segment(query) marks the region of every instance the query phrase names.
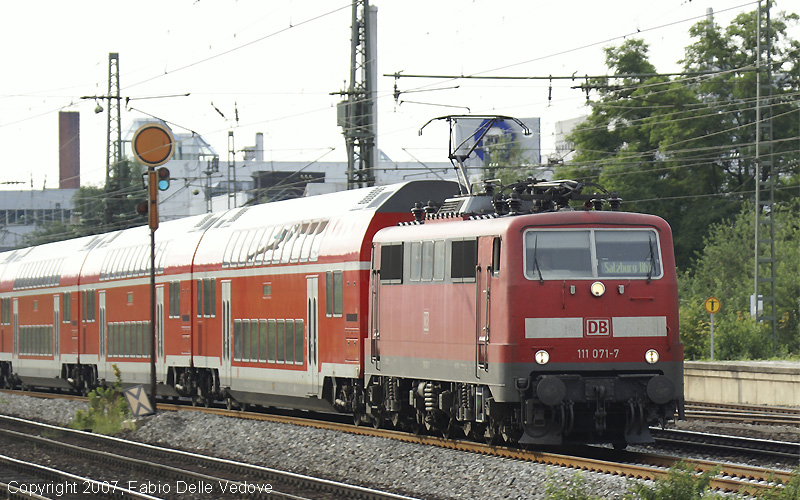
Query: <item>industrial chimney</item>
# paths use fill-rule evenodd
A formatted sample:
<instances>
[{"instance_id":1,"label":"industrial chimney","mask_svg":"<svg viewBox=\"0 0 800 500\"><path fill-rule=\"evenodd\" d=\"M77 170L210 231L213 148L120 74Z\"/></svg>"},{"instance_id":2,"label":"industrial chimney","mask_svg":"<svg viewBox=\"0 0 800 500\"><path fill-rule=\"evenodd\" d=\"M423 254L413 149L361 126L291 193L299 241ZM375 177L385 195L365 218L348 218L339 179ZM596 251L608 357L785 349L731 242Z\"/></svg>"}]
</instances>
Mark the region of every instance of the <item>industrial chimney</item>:
<instances>
[{"instance_id":1,"label":"industrial chimney","mask_svg":"<svg viewBox=\"0 0 800 500\"><path fill-rule=\"evenodd\" d=\"M80 146L79 123L79 113L61 111L59 115L59 189L78 189L80 186Z\"/></svg>"}]
</instances>

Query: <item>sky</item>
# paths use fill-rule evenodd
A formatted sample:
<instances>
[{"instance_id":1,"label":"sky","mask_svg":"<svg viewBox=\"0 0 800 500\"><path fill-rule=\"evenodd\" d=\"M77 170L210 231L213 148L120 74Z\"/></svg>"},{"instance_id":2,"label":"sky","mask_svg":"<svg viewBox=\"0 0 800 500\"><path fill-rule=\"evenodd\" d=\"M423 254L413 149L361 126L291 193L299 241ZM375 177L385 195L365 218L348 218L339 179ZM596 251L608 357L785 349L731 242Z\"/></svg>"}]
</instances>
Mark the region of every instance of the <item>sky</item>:
<instances>
[{"instance_id":1,"label":"sky","mask_svg":"<svg viewBox=\"0 0 800 500\"><path fill-rule=\"evenodd\" d=\"M0 27L0 144L5 166L0 173L0 189L58 188L58 111L79 111L81 131L81 184L100 186L105 177L107 112L95 113L96 106L108 103L82 97L108 94L108 53L119 53L120 96L130 99L122 111L122 131L135 119L153 117L167 121L176 133L196 132L216 149L222 162L227 161L228 131L233 131L236 150L255 144L255 133L264 133L265 161L346 161L344 139L336 121L337 92L348 88L352 5L342 0L281 1L277 0L82 0L30 0L6 4ZM447 114L503 114L520 118L541 117L543 161L554 152L554 123L587 114L586 95L569 80L455 80L424 78L391 78L383 74L514 76L607 75L603 48L622 44L627 37L641 38L648 44L650 59L659 72L678 72L685 47L691 43L687 30L713 9L715 21L725 27L739 13L756 10L757 2L742 0L620 0L605 2L582 0L371 0L377 8L378 78L378 147L394 161L447 162L448 130L443 122L418 130L430 119ZM789 1L779 3L775 10L793 8ZM800 39L798 25L793 25L789 35ZM395 83L402 93L397 101L393 95Z\"/></svg>"}]
</instances>

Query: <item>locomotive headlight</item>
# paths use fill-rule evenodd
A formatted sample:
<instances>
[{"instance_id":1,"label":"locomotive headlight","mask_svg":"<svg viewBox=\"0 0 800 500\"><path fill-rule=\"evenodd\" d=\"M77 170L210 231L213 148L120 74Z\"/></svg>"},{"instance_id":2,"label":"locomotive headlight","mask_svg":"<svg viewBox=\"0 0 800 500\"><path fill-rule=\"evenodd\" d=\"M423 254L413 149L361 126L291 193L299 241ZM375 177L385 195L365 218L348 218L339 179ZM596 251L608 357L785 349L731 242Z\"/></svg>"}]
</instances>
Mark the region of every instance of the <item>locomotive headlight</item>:
<instances>
[{"instance_id":1,"label":"locomotive headlight","mask_svg":"<svg viewBox=\"0 0 800 500\"><path fill-rule=\"evenodd\" d=\"M605 288L604 284L598 281L593 283L592 284L590 288L591 294L597 297L598 297L602 296L605 292Z\"/></svg>"},{"instance_id":2,"label":"locomotive headlight","mask_svg":"<svg viewBox=\"0 0 800 500\"><path fill-rule=\"evenodd\" d=\"M645 359L649 364L653 364L659 361L659 353L654 349L650 349L646 351L645 355Z\"/></svg>"},{"instance_id":3,"label":"locomotive headlight","mask_svg":"<svg viewBox=\"0 0 800 500\"><path fill-rule=\"evenodd\" d=\"M548 363L550 359L550 356L548 352L544 350L540 350L535 353L535 360L537 364L544 365Z\"/></svg>"}]
</instances>

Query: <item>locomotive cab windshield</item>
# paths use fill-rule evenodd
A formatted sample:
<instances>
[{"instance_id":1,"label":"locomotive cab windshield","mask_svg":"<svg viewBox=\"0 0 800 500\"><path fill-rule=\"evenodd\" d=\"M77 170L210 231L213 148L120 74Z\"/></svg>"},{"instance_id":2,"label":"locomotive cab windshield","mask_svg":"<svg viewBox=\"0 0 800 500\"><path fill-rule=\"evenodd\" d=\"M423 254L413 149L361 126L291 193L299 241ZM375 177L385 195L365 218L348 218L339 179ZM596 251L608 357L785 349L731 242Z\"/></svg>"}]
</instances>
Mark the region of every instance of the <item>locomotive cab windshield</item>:
<instances>
[{"instance_id":1,"label":"locomotive cab windshield","mask_svg":"<svg viewBox=\"0 0 800 500\"><path fill-rule=\"evenodd\" d=\"M524 237L525 252L524 259L525 276L531 280L614 278L637 279L657 279L663 276L658 236L655 231L647 229L589 229L585 230L563 229L536 230L527 230Z\"/></svg>"}]
</instances>

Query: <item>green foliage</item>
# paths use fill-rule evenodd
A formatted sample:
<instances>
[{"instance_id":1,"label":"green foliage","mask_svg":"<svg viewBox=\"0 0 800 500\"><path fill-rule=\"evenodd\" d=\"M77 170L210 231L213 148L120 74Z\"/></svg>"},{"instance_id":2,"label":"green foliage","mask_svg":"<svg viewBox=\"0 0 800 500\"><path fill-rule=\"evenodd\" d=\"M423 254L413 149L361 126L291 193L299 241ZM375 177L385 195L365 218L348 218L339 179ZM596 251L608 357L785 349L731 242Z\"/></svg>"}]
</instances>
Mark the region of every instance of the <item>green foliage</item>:
<instances>
[{"instance_id":1,"label":"green foliage","mask_svg":"<svg viewBox=\"0 0 800 500\"><path fill-rule=\"evenodd\" d=\"M770 500L800 500L800 469L796 469L793 474L790 480L783 485L783 487L777 487L764 490L757 495L757 499Z\"/></svg>"},{"instance_id":2,"label":"green foliage","mask_svg":"<svg viewBox=\"0 0 800 500\"><path fill-rule=\"evenodd\" d=\"M549 500L602 500L602 497L591 494L587 485L580 472L576 472L566 486L555 480L555 475L549 469L547 472L548 481L545 487L545 492Z\"/></svg>"},{"instance_id":3,"label":"green foliage","mask_svg":"<svg viewBox=\"0 0 800 500\"><path fill-rule=\"evenodd\" d=\"M121 392L121 373L117 366L113 365L116 382L109 388L98 387L88 394L89 404L87 411L80 410L76 412L75 418L68 426L75 429L89 429L93 432L108 435L113 435L118 433L122 430L124 421L130 418L130 411L126 399Z\"/></svg>"},{"instance_id":4,"label":"green foliage","mask_svg":"<svg viewBox=\"0 0 800 500\"><path fill-rule=\"evenodd\" d=\"M703 307L704 302L710 295L719 298L723 308L715 316L715 359L760 359L800 352L800 283L797 278L800 274L800 199L778 205L775 210L776 274L776 302L778 318L775 346L765 323L756 323L750 316L750 298L754 290L754 238L753 234L754 216L752 205L747 204L731 219L712 225L693 269L679 275L680 329L686 359L707 358L710 354L710 317Z\"/></svg>"},{"instance_id":5,"label":"green foliage","mask_svg":"<svg viewBox=\"0 0 800 500\"><path fill-rule=\"evenodd\" d=\"M629 493L623 497L627 500L689 500L712 499L722 499L727 497L710 491L710 481L720 471L716 468L699 474L695 473L691 465L684 462L680 462L669 469L667 478L657 478L652 486L641 482L632 483L629 487Z\"/></svg>"},{"instance_id":6,"label":"green foliage","mask_svg":"<svg viewBox=\"0 0 800 500\"><path fill-rule=\"evenodd\" d=\"M137 214L135 208L137 203L146 200L147 194L142 181L142 166L129 160L122 160L118 165L107 186L103 187L81 186L73 197L73 220L69 222L51 222L39 226L29 235L24 238L23 246L31 246L131 227L147 224L147 218Z\"/></svg>"},{"instance_id":7,"label":"green foliage","mask_svg":"<svg viewBox=\"0 0 800 500\"><path fill-rule=\"evenodd\" d=\"M625 201L624 210L658 214L671 224L675 238L676 261L680 269L690 269L710 225L735 215L754 190L755 158L755 113L756 73L751 69L755 58L756 12L741 14L726 29L706 20L697 23L690 32L695 42L686 49L684 68L687 72L717 72L697 77L652 76L657 70L648 60L648 47L642 40L628 39L617 47L606 48L606 65L617 78L593 80L590 85L598 90L599 99L591 103L592 113L570 136L576 151L575 159L558 170L557 176L596 181L610 191L617 191ZM792 97L800 88L800 81L778 75L797 75L800 42L787 37L787 26L797 21L797 15L773 12L770 32L773 64L773 129L772 158L779 186L798 185L800 173L796 143L798 101ZM788 191L778 190L778 199L792 199Z\"/></svg>"}]
</instances>

